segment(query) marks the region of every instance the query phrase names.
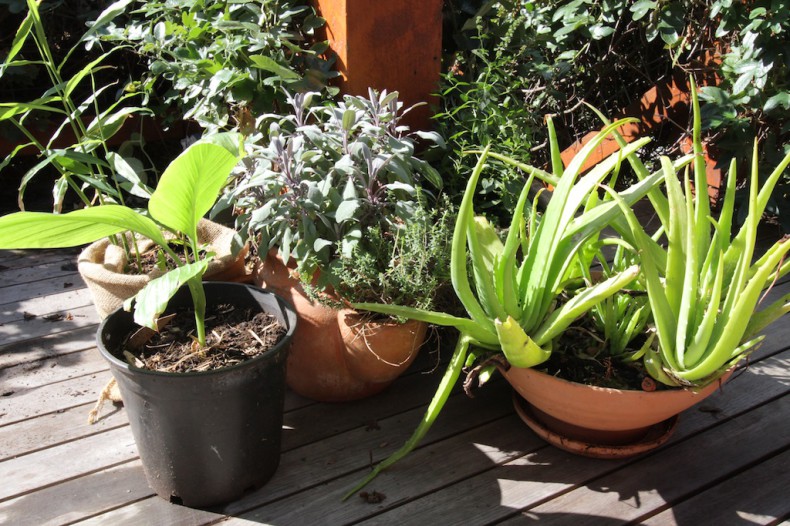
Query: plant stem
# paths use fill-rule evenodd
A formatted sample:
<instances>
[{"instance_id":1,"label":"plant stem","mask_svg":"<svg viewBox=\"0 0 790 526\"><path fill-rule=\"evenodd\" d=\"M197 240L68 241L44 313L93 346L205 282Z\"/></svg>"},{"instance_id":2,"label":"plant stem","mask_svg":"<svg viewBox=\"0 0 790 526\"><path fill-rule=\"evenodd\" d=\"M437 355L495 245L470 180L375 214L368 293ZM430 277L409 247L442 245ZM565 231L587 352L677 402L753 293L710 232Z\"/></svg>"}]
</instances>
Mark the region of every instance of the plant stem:
<instances>
[{"instance_id":1,"label":"plant stem","mask_svg":"<svg viewBox=\"0 0 790 526\"><path fill-rule=\"evenodd\" d=\"M190 279L187 283L191 294L194 307L197 336L200 347L203 348L206 346L205 321L206 299L201 278L200 276Z\"/></svg>"}]
</instances>

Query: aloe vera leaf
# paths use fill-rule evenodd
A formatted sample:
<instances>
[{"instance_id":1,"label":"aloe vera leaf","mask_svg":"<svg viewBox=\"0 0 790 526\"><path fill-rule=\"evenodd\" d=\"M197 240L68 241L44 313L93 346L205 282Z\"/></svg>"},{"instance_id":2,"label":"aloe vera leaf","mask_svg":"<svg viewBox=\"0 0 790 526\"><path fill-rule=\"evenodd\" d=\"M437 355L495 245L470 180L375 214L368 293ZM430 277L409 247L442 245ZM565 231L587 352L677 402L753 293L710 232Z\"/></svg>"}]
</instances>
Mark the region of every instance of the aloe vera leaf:
<instances>
[{"instance_id":1,"label":"aloe vera leaf","mask_svg":"<svg viewBox=\"0 0 790 526\"><path fill-rule=\"evenodd\" d=\"M647 350L644 355L643 362L646 370L651 377L665 385L677 387L678 383L668 375L666 373L663 367L663 364L660 353L652 350Z\"/></svg>"},{"instance_id":2,"label":"aloe vera leaf","mask_svg":"<svg viewBox=\"0 0 790 526\"><path fill-rule=\"evenodd\" d=\"M467 240L474 278L475 287L478 294L478 299L484 310L490 318L500 318L506 316L505 310L496 293L494 278L495 272L494 267L496 258L500 256L503 250L503 245L492 225L484 218L476 218L470 216L467 231Z\"/></svg>"},{"instance_id":3,"label":"aloe vera leaf","mask_svg":"<svg viewBox=\"0 0 790 526\"><path fill-rule=\"evenodd\" d=\"M548 132L550 156L553 175L560 179L564 171L564 164L562 159L553 119L549 116L546 121Z\"/></svg>"},{"instance_id":4,"label":"aloe vera leaf","mask_svg":"<svg viewBox=\"0 0 790 526\"><path fill-rule=\"evenodd\" d=\"M495 323L501 349L510 364L516 367L524 368L533 367L548 360L551 354L550 350L544 349L532 340L520 325L509 315L505 321L497 319Z\"/></svg>"},{"instance_id":5,"label":"aloe vera leaf","mask_svg":"<svg viewBox=\"0 0 790 526\"><path fill-rule=\"evenodd\" d=\"M662 168L666 174L665 182L670 209L670 220L667 232L667 263L665 275L666 285L666 294L669 305L674 317L677 319L680 306L685 270L685 247L684 238L687 232L686 224L691 219L686 216L687 211L685 197L668 159L661 157Z\"/></svg>"},{"instance_id":6,"label":"aloe vera leaf","mask_svg":"<svg viewBox=\"0 0 790 526\"><path fill-rule=\"evenodd\" d=\"M495 331L489 331L471 319L457 317L446 313L429 311L410 307L373 303L356 303L351 305L354 309L380 313L396 317L411 319L442 326L454 327L475 340L475 344L492 349L498 348L498 339Z\"/></svg>"},{"instance_id":7,"label":"aloe vera leaf","mask_svg":"<svg viewBox=\"0 0 790 526\"><path fill-rule=\"evenodd\" d=\"M612 277L588 288L577 294L559 308L547 316L544 322L534 333L533 339L535 343L542 346L556 337L580 316L598 303L613 295L635 279L639 272L639 267L635 265Z\"/></svg>"},{"instance_id":8,"label":"aloe vera leaf","mask_svg":"<svg viewBox=\"0 0 790 526\"><path fill-rule=\"evenodd\" d=\"M668 224L669 211L668 210L669 205L667 200L663 193L654 188L650 190L647 195L662 224ZM639 181L650 176L649 171L642 161L638 156L630 156L627 159ZM622 150L628 143L616 129L611 133ZM611 123L598 109L590 105L588 105L598 116L605 125Z\"/></svg>"},{"instance_id":9,"label":"aloe vera leaf","mask_svg":"<svg viewBox=\"0 0 790 526\"><path fill-rule=\"evenodd\" d=\"M684 367L692 367L696 365L704 355L709 346L714 327L718 316L724 280L724 269L723 265L718 265L716 269L713 285L710 295L705 295L708 306L694 334L685 356Z\"/></svg>"},{"instance_id":10,"label":"aloe vera leaf","mask_svg":"<svg viewBox=\"0 0 790 526\"><path fill-rule=\"evenodd\" d=\"M702 145L701 134L701 115L696 84L692 76L690 78L690 90L691 94L693 123L692 130L692 139L694 158L694 182L696 190L696 204L694 216L694 221L698 228L708 228L707 219L710 215L705 155ZM697 260L702 262L708 252L710 240L708 236L701 236L702 232L698 230L694 248ZM692 195L687 194L690 200Z\"/></svg>"},{"instance_id":11,"label":"aloe vera leaf","mask_svg":"<svg viewBox=\"0 0 790 526\"><path fill-rule=\"evenodd\" d=\"M753 277L739 293L731 311L722 311L720 317L721 323L717 324L717 329L721 327L720 331L714 333L715 345L696 367L680 373L679 376L690 381L695 381L705 378L723 365L731 356L733 349L737 348L742 339L763 289L763 285L768 276L774 272L776 267L790 250L790 238L773 247L772 255L758 270Z\"/></svg>"},{"instance_id":12,"label":"aloe vera leaf","mask_svg":"<svg viewBox=\"0 0 790 526\"><path fill-rule=\"evenodd\" d=\"M659 351L662 358L670 368L677 369L674 350L674 338L677 330L676 325L676 317L670 306L665 292L664 285L661 281L656 261L649 255L649 237L639 223L634 213L614 191L607 188L606 190L611 193L623 212L633 236L640 258L642 271L644 276L649 300L659 344Z\"/></svg>"},{"instance_id":13,"label":"aloe vera leaf","mask_svg":"<svg viewBox=\"0 0 790 526\"><path fill-rule=\"evenodd\" d=\"M451 281L458 297L473 320L479 324L488 332L495 334L494 324L474 295L469 282L467 271L467 231L469 223L473 215L473 200L476 186L488 156L489 147L485 148L479 159L471 175L464 193L455 224L451 247Z\"/></svg>"},{"instance_id":14,"label":"aloe vera leaf","mask_svg":"<svg viewBox=\"0 0 790 526\"><path fill-rule=\"evenodd\" d=\"M750 338L762 331L769 325L785 314L790 312L790 292L779 299L755 313L751 317L744 333L743 339Z\"/></svg>"},{"instance_id":15,"label":"aloe vera leaf","mask_svg":"<svg viewBox=\"0 0 790 526\"><path fill-rule=\"evenodd\" d=\"M530 244L530 250L527 256L528 266L532 269L528 278L529 282L526 288L525 304L539 306L526 312L527 319L523 326L528 331L542 320L546 309L555 293L553 286L567 267L564 260L559 265L555 263L557 247L561 242L564 230L583 201L584 196L581 192L573 193L577 176L585 160L606 137L610 131L628 120L622 120L607 126L582 148L565 170L556 187L541 222L541 227ZM595 186L589 186L590 181L594 181L597 174L602 178L606 175L603 170L592 169L596 174L586 179L584 185L592 190ZM536 260L545 264L535 265ZM570 200L575 196L575 201Z\"/></svg>"},{"instance_id":16,"label":"aloe vera leaf","mask_svg":"<svg viewBox=\"0 0 790 526\"><path fill-rule=\"evenodd\" d=\"M559 177L553 174L541 169L516 160L510 157L494 152L489 152L489 157L506 163L526 173L528 177L536 177L545 183L556 187L559 182ZM481 154L483 151L471 150L463 153L474 153Z\"/></svg>"},{"instance_id":17,"label":"aloe vera leaf","mask_svg":"<svg viewBox=\"0 0 790 526\"><path fill-rule=\"evenodd\" d=\"M342 498L346 500L365 486L380 473L410 453L416 447L432 426L446 402L453 388L459 377L464 364L470 343L470 339L462 335L459 339L447 369L431 401L425 414L412 435L402 447L381 462Z\"/></svg>"},{"instance_id":18,"label":"aloe vera leaf","mask_svg":"<svg viewBox=\"0 0 790 526\"><path fill-rule=\"evenodd\" d=\"M750 222L750 218L755 217L758 222L764 212L773 191L777 183L784 172L790 165L790 151L775 168L765 181L761 183L755 206L749 205L749 212L745 224L736 235L732 242L732 245L743 244L743 239L749 235L745 226ZM730 254L729 251L725 254L725 259L731 264L739 259L738 253ZM752 177L756 175L754 158L753 159ZM757 146L755 142L755 151Z\"/></svg>"},{"instance_id":19,"label":"aloe vera leaf","mask_svg":"<svg viewBox=\"0 0 790 526\"><path fill-rule=\"evenodd\" d=\"M695 223L694 204L691 198L691 185L688 170L686 170L684 178L686 211L686 232L683 238L685 256L683 282L680 298L675 349L678 365L685 368L685 354L687 346L687 335L689 328L696 325L694 317L696 316L698 287L698 262L696 249L699 232ZM707 216L702 220L704 227L708 225ZM707 200L707 194L703 199Z\"/></svg>"},{"instance_id":20,"label":"aloe vera leaf","mask_svg":"<svg viewBox=\"0 0 790 526\"><path fill-rule=\"evenodd\" d=\"M528 197L529 190L534 176L530 177L523 187L512 216L510 227L505 242L501 258L498 263L497 274L497 293L501 300L507 314L521 320L521 312L517 292L516 255L519 248L522 231L521 226L524 220L524 211Z\"/></svg>"},{"instance_id":21,"label":"aloe vera leaf","mask_svg":"<svg viewBox=\"0 0 790 526\"><path fill-rule=\"evenodd\" d=\"M729 324L731 315L747 283L753 276L756 268L764 268L768 260L763 260L761 267L751 265L757 233L757 228L761 215L754 214L758 198L758 182L757 143L755 142L753 153L749 197L748 201L749 209L745 222L741 229L725 252L724 260L725 270L725 286L727 291L719 319L723 322L717 323L712 337L714 341L729 340L732 345L731 334L724 335L724 331ZM735 261L732 277L728 280L729 269Z\"/></svg>"}]
</instances>

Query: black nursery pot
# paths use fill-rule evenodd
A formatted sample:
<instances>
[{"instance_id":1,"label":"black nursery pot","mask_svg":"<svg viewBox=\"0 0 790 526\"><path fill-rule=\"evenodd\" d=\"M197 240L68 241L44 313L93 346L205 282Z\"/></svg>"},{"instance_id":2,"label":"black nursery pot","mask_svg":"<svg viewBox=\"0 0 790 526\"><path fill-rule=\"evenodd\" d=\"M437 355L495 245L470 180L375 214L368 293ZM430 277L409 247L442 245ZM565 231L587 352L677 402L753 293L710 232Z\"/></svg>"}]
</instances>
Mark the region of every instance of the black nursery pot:
<instances>
[{"instance_id":1,"label":"black nursery pot","mask_svg":"<svg viewBox=\"0 0 790 526\"><path fill-rule=\"evenodd\" d=\"M235 366L200 373L164 373L135 368L117 357L124 338L137 328L132 313L119 309L110 314L100 325L97 336L98 346L118 383L148 482L160 497L191 507L207 507L229 502L266 483L273 475L279 463L285 387L285 368L287 351L296 325L296 315L292 307L276 295L253 286L235 283L207 282L205 286L207 305L226 303L242 308L257 308L276 317L287 329L286 335L275 347L260 356ZM170 309L193 305L188 288L182 287L170 302Z\"/></svg>"}]
</instances>

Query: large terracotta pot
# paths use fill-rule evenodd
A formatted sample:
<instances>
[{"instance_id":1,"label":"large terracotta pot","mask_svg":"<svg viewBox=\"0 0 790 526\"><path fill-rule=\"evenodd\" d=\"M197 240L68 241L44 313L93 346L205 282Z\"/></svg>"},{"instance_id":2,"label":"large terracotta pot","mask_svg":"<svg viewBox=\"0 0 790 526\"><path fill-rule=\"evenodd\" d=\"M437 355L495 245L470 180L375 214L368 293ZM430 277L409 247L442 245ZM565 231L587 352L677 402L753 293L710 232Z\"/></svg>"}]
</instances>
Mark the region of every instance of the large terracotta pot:
<instances>
[{"instance_id":1,"label":"large terracotta pot","mask_svg":"<svg viewBox=\"0 0 790 526\"><path fill-rule=\"evenodd\" d=\"M292 271L271 251L254 269L254 283L278 294L294 306L299 320L288 359L286 378L288 386L298 394L315 400L333 402L359 399L381 392L412 363L426 335L427 325L421 322L411 321L403 324L364 321L360 314L350 309L333 309L311 301L307 296L298 279L292 276Z\"/></svg>"},{"instance_id":2,"label":"large terracotta pot","mask_svg":"<svg viewBox=\"0 0 790 526\"><path fill-rule=\"evenodd\" d=\"M631 456L658 447L668 439L674 428L677 415L708 397L729 377L730 373L700 390L680 389L657 390L653 392L595 387L572 382L529 368L512 367L501 372L523 400L516 399L516 409L523 420L541 436L554 445L574 453L603 458L615 458Z\"/></svg>"}]
</instances>

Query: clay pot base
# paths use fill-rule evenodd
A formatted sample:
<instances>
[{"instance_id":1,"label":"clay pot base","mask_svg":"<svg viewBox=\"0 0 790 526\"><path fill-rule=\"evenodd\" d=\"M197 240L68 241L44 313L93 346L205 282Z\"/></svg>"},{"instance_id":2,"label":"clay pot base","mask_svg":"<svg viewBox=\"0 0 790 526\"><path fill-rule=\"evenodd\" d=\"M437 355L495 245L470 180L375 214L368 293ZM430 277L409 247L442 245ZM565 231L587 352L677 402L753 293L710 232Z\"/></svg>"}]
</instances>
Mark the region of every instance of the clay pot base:
<instances>
[{"instance_id":1,"label":"clay pot base","mask_svg":"<svg viewBox=\"0 0 790 526\"><path fill-rule=\"evenodd\" d=\"M515 411L521 419L530 429L547 442L560 449L582 456L604 459L617 459L631 457L657 448L666 443L676 428L678 416L674 416L650 427L645 435L633 443L618 445L597 444L571 438L559 434L551 430L538 420L530 404L514 391L513 398Z\"/></svg>"}]
</instances>

